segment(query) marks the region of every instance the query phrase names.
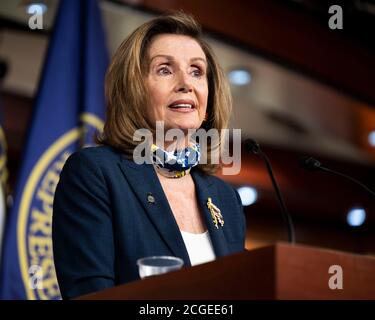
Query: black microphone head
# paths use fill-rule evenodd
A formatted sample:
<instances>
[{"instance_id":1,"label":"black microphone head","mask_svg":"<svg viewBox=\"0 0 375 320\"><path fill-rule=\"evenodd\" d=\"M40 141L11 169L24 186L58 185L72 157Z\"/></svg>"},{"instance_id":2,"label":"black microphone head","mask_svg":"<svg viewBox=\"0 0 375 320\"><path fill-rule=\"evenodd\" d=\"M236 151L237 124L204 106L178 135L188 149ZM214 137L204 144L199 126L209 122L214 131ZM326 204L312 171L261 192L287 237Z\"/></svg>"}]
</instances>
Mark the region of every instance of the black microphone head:
<instances>
[{"instance_id":1,"label":"black microphone head","mask_svg":"<svg viewBox=\"0 0 375 320\"><path fill-rule=\"evenodd\" d=\"M2 60L0 60L0 81L4 79L6 75L8 70L8 66L6 62Z\"/></svg>"},{"instance_id":2,"label":"black microphone head","mask_svg":"<svg viewBox=\"0 0 375 320\"><path fill-rule=\"evenodd\" d=\"M301 166L305 169L312 171L319 170L321 165L321 163L316 159L312 157L308 156L304 156L300 158L299 162Z\"/></svg>"},{"instance_id":3,"label":"black microphone head","mask_svg":"<svg viewBox=\"0 0 375 320\"><path fill-rule=\"evenodd\" d=\"M245 144L246 150L252 153L257 154L260 152L260 146L255 140L250 138L245 140Z\"/></svg>"}]
</instances>

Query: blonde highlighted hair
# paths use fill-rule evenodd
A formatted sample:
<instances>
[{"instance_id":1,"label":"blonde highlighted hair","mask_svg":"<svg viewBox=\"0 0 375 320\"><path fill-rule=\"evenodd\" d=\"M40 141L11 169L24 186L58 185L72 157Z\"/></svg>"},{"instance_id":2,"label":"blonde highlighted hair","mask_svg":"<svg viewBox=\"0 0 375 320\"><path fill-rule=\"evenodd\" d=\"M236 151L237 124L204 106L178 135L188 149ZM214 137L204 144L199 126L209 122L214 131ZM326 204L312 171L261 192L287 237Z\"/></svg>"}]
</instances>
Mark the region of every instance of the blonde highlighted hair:
<instances>
[{"instance_id":1,"label":"blonde highlighted hair","mask_svg":"<svg viewBox=\"0 0 375 320\"><path fill-rule=\"evenodd\" d=\"M105 93L107 106L106 115L106 120L102 134L97 137L97 143L109 145L121 151L126 155L132 156L134 148L141 142L133 141L133 136L136 130L144 128L154 132L154 128L151 128L145 116L146 95L147 91L144 80L147 73L149 64L147 51L154 37L160 34L171 34L184 35L195 39L205 53L208 65L207 73L208 87L208 100L206 121L203 122L202 127L207 130L212 129L222 130L228 127L232 106L232 101L228 84L224 74L212 50L207 43L203 40L201 27L192 16L181 12L177 12L157 17L143 24L130 34L120 45L113 57L105 78ZM220 165L210 163L210 154L213 149L218 150L222 142L221 138L217 146L207 145L208 160L206 164L199 165L202 170L210 174L216 172Z\"/></svg>"}]
</instances>

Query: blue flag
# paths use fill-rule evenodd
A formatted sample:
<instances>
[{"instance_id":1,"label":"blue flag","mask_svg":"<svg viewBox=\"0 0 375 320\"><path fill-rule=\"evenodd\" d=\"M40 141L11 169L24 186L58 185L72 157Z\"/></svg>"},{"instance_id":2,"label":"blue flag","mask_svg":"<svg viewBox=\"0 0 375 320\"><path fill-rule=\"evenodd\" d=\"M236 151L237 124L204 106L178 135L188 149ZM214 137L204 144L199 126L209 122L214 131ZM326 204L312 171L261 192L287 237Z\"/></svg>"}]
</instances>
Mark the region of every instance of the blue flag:
<instances>
[{"instance_id":1,"label":"blue flag","mask_svg":"<svg viewBox=\"0 0 375 320\"><path fill-rule=\"evenodd\" d=\"M1 254L3 245L3 237L6 220L6 193L5 193L7 182L8 175L7 164L7 145L5 135L3 129L1 125L3 123L2 118L3 112L2 107L2 103L0 100L0 264L1 262Z\"/></svg>"},{"instance_id":2,"label":"blue flag","mask_svg":"<svg viewBox=\"0 0 375 320\"><path fill-rule=\"evenodd\" d=\"M97 0L61 0L60 5L48 51L37 96L34 114L20 173L18 178L14 203L6 230L0 279L0 298L5 299L59 299L60 295L53 260L51 229L53 197L62 167L71 153L83 146L92 144L95 131L102 129L105 108L104 89L104 79L108 61L108 55L105 45L105 40Z\"/></svg>"}]
</instances>

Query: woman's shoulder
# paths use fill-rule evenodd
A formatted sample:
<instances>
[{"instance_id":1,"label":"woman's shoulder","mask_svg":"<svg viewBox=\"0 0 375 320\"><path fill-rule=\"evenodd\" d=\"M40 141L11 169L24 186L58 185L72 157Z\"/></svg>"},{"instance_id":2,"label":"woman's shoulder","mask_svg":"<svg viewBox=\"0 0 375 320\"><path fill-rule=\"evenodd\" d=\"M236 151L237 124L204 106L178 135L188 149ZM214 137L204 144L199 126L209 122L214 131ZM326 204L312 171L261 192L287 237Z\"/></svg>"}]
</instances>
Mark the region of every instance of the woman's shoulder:
<instances>
[{"instance_id":1,"label":"woman's shoulder","mask_svg":"<svg viewBox=\"0 0 375 320\"><path fill-rule=\"evenodd\" d=\"M80 149L72 153L68 158L63 167L62 172L62 176L80 176L87 177L100 175L99 176L110 174L114 172L118 166L116 164L120 162L123 157L122 153L108 146L98 146L96 147L88 147Z\"/></svg>"},{"instance_id":2,"label":"woman's shoulder","mask_svg":"<svg viewBox=\"0 0 375 320\"><path fill-rule=\"evenodd\" d=\"M111 164L115 161L121 161L122 156L121 152L109 146L97 146L93 147L86 147L78 150L72 153L68 158L67 163L75 164L82 163L94 163L100 166Z\"/></svg>"},{"instance_id":3,"label":"woman's shoulder","mask_svg":"<svg viewBox=\"0 0 375 320\"><path fill-rule=\"evenodd\" d=\"M121 152L117 150L110 146L100 145L101 146L96 146L86 147L79 149L73 153L72 152L72 156L76 156L76 155L89 158L95 158L99 157L100 158L113 157L117 158L121 156Z\"/></svg>"},{"instance_id":4,"label":"woman's shoulder","mask_svg":"<svg viewBox=\"0 0 375 320\"><path fill-rule=\"evenodd\" d=\"M130 159L121 151L109 146L97 146L95 147L88 147L77 150L69 156L63 168L63 172L80 172L86 175L98 175L115 177L119 173L120 167L122 171L127 170L129 166L131 169L135 166L134 162Z\"/></svg>"}]
</instances>

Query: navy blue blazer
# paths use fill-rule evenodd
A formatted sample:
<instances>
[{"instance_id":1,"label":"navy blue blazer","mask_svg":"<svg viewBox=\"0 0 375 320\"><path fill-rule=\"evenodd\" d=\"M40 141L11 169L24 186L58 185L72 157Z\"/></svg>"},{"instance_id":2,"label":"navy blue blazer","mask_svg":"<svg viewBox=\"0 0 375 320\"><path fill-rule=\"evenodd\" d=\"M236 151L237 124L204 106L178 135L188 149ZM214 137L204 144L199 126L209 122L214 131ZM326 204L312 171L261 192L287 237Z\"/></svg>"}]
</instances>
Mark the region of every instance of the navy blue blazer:
<instances>
[{"instance_id":1,"label":"navy blue blazer","mask_svg":"<svg viewBox=\"0 0 375 320\"><path fill-rule=\"evenodd\" d=\"M172 255L182 258L186 266L191 266L188 254L179 229L155 171L152 165L138 165L110 147L94 147L80 150L69 157L62 171L55 195L53 207L53 221L52 232L55 267L62 298L71 298L117 285L139 279L136 260L142 257L157 255ZM195 184L198 201L208 229L216 256L220 257L244 250L245 234L245 220L240 199L234 188L217 177L204 174L201 170L194 168L191 172ZM207 206L207 198L212 197L212 202L220 208L225 222L218 230L214 225ZM155 203L148 201L148 194L153 194Z\"/></svg>"}]
</instances>

